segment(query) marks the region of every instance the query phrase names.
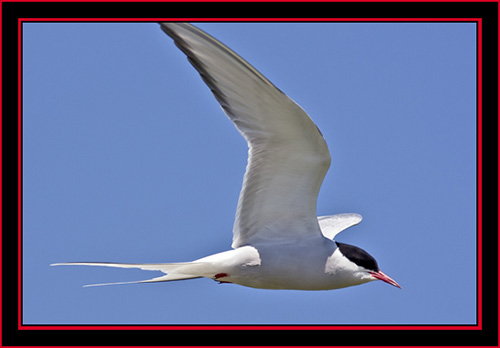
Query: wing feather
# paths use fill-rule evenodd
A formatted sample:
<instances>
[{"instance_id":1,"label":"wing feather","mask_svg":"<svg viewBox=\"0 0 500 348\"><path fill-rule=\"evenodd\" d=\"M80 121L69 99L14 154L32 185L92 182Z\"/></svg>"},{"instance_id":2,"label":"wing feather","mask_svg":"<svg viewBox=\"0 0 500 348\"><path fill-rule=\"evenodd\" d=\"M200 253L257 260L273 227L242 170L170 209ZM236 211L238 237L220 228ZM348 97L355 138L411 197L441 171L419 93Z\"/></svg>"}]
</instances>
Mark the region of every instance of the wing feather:
<instances>
[{"instance_id":1,"label":"wing feather","mask_svg":"<svg viewBox=\"0 0 500 348\"><path fill-rule=\"evenodd\" d=\"M352 213L342 213L344 214L339 214L327 216L322 216L318 217L318 221L322 232L325 237L333 240L337 234L350 227L358 224L362 221L362 216L358 214Z\"/></svg>"},{"instance_id":2,"label":"wing feather","mask_svg":"<svg viewBox=\"0 0 500 348\"><path fill-rule=\"evenodd\" d=\"M233 231L233 248L266 240L281 240L301 237L312 234L322 236L316 216L316 200L322 182L330 164L330 155L326 143L319 130L303 109L277 88L266 78L248 63L230 49L203 31L187 23L161 23L161 27L165 33L169 35L199 73L214 95L227 115L248 143L249 151L248 163L239 199Z\"/></svg>"}]
</instances>

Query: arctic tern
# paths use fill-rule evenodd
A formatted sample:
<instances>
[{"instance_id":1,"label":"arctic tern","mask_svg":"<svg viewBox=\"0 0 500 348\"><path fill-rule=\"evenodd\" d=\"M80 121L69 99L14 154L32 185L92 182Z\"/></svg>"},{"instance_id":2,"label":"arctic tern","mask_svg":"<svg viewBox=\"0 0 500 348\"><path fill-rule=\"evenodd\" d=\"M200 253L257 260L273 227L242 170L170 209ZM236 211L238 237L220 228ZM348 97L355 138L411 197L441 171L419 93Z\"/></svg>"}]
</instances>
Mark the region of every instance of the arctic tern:
<instances>
[{"instance_id":1,"label":"arctic tern","mask_svg":"<svg viewBox=\"0 0 500 348\"><path fill-rule=\"evenodd\" d=\"M248 162L238 203L233 230L232 250L211 255L191 262L150 264L133 264L98 262L57 263L52 265L82 265L115 267L160 271L166 274L152 279L139 281L89 285L87 286L118 284L161 282L205 277L224 283L233 283L248 287L270 289L325 290L342 288L379 280L400 288L399 284L381 271L376 260L365 251L358 247L334 241L335 236L340 232L360 222L362 217L354 213L316 217L316 203L319 190L330 164L330 154L326 143L321 133L305 111L247 62L226 46L200 29L187 23L170 22L160 24L162 30L173 39L178 48L183 52L208 86L226 114L248 143Z\"/></svg>"}]
</instances>

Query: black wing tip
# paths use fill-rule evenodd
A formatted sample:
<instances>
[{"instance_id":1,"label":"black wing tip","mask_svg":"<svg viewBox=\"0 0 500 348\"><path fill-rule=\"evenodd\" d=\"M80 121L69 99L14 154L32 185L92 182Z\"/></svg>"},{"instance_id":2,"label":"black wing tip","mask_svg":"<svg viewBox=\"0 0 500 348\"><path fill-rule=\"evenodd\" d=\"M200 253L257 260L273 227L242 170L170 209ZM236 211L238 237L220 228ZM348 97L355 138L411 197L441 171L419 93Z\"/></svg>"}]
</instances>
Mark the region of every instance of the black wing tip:
<instances>
[{"instance_id":1,"label":"black wing tip","mask_svg":"<svg viewBox=\"0 0 500 348\"><path fill-rule=\"evenodd\" d=\"M176 32L166 24L174 24L172 23L166 23L164 22L160 24L163 31L174 40L175 45L186 55L187 59L192 66L196 69L205 83L210 89L213 94L218 101L223 107L227 107L228 103L223 92L217 87L217 83L215 79L209 72L205 67L202 61L196 56L187 42L180 37Z\"/></svg>"}]
</instances>

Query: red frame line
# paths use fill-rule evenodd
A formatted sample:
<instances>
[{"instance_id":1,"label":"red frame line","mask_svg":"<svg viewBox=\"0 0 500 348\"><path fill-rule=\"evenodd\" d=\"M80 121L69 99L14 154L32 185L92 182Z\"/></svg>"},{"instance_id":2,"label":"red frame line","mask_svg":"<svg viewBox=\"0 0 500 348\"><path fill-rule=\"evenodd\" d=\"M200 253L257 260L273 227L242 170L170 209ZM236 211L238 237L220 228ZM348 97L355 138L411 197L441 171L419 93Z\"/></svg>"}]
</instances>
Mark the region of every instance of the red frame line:
<instances>
[{"instance_id":1,"label":"red frame line","mask_svg":"<svg viewBox=\"0 0 500 348\"><path fill-rule=\"evenodd\" d=\"M269 0L216 0L212 2L224 3L225 2L269 2ZM2 2L44 2L47 0L2 0ZM380 0L341 0L343 2L380 2ZM207 2L207 0L175 0L177 2ZM415 0L384 0L384 2L415 2ZM440 0L440 2L471 2L471 0ZM303 2L303 0L272 0L278 2ZM134 2L137 0L107 0L110 2ZM315 2L336 2L340 0L315 0ZM436 0L416 0L416 2L436 2ZM84 0L84 2L102 2L102 0ZM481 2L499 2L496 0L481 0ZM65 0L53 0L50 2L68 2ZM150 0L150 2L166 2L163 0ZM167 0L167 2L173 2L174 0Z\"/></svg>"},{"instance_id":2,"label":"red frame line","mask_svg":"<svg viewBox=\"0 0 500 348\"><path fill-rule=\"evenodd\" d=\"M19 197L18 212L18 290L18 330L482 330L482 187L482 54L482 18L476 18L230 18L97 18L18 18L18 138L18 193ZM22 213L22 174L21 170L22 152L22 54L22 22L159 22L161 21L218 22L473 22L477 23L477 124L477 213L477 325L471 325L26 325L22 323ZM266 0L249 0L254 2L258 2ZM500 224L500 208L499 210L499 226ZM91 2L100 0L85 0ZM374 0L361 0L367 2ZM44 0L32 0L36 2ZM62 0L52 0L57 2ZM498 145L500 150L500 140Z\"/></svg>"}]
</instances>

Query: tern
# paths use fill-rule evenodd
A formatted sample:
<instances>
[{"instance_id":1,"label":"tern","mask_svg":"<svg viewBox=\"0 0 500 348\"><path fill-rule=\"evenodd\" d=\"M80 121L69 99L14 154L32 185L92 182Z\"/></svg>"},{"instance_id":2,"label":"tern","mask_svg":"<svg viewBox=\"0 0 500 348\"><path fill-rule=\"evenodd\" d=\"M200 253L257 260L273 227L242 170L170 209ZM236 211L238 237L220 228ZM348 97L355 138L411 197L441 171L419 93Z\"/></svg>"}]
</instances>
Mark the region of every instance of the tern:
<instances>
[{"instance_id":1,"label":"tern","mask_svg":"<svg viewBox=\"0 0 500 348\"><path fill-rule=\"evenodd\" d=\"M254 288L302 290L326 290L343 288L380 280L401 289L399 284L381 271L375 259L361 248L333 240L339 232L361 222L362 218L359 214L350 213L316 217L316 206L318 193L331 162L329 150L321 132L305 111L246 61L226 46L202 30L188 23L160 23L161 28L185 55L211 90L225 113L248 143L248 162L238 203L233 230L232 249L195 260L191 262L150 264L133 264L98 262L57 263L52 265L78 265L114 267L161 271L164 275L151 279L138 281L87 285L88 286L119 284L163 282L205 277L224 283L231 283Z\"/></svg>"}]
</instances>

